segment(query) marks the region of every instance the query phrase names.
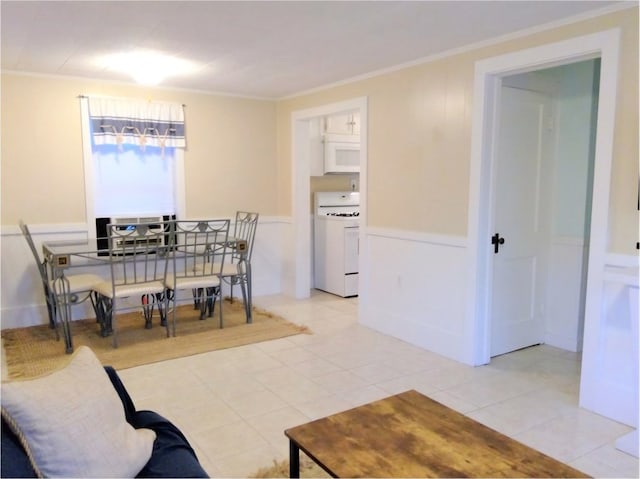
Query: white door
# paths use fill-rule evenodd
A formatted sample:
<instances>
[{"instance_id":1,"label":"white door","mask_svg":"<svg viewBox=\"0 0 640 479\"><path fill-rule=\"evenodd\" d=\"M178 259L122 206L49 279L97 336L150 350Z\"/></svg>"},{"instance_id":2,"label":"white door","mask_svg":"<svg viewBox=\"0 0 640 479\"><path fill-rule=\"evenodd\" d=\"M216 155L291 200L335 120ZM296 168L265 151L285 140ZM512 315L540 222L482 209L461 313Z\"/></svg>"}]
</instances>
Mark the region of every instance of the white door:
<instances>
[{"instance_id":1,"label":"white door","mask_svg":"<svg viewBox=\"0 0 640 479\"><path fill-rule=\"evenodd\" d=\"M544 200L545 193L545 160L550 140L551 102L549 96L542 93L502 86L500 113L495 165L495 199L494 208L495 228L491 246L494 250L491 316L491 357L542 342L544 331L544 305L543 301L544 269L543 240L545 236L547 212Z\"/></svg>"}]
</instances>

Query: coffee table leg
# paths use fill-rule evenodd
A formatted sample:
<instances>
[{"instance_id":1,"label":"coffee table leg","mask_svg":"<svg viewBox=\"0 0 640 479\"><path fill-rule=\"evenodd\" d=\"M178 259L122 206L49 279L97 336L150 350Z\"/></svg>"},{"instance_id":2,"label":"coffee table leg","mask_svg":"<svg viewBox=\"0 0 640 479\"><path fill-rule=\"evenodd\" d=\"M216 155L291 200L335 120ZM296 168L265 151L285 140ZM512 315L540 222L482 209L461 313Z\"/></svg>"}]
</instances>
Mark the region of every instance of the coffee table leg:
<instances>
[{"instance_id":1,"label":"coffee table leg","mask_svg":"<svg viewBox=\"0 0 640 479\"><path fill-rule=\"evenodd\" d=\"M293 440L290 439L289 455L290 469L290 478L300 478L299 457L299 447L295 444Z\"/></svg>"}]
</instances>

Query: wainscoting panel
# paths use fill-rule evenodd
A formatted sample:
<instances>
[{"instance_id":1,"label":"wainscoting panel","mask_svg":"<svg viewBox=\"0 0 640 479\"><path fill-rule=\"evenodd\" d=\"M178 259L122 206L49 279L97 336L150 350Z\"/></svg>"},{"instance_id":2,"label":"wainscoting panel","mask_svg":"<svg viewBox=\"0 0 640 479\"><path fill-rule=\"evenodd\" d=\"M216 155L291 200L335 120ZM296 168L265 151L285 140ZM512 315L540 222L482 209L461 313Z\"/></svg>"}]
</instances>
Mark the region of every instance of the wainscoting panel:
<instances>
[{"instance_id":1,"label":"wainscoting panel","mask_svg":"<svg viewBox=\"0 0 640 479\"><path fill-rule=\"evenodd\" d=\"M639 273L638 271L638 256L608 255L602 282L601 308L593 336L585 339L581 380L580 405L597 413L631 426L638 428L639 383L638 320Z\"/></svg>"},{"instance_id":2,"label":"wainscoting panel","mask_svg":"<svg viewBox=\"0 0 640 479\"><path fill-rule=\"evenodd\" d=\"M42 286L36 264L28 245L17 225L15 226L4 226L2 230L0 257L2 268L0 291L2 302L0 312L2 320L1 325L2 329L41 324L46 324L48 319ZM37 248L41 255L41 245L43 241L50 241L82 239L87 238L87 228L85 224L45 225L28 225ZM93 315L90 302L74 308L74 314L78 317L89 317ZM78 268L77 272L82 272L84 268Z\"/></svg>"},{"instance_id":3,"label":"wainscoting panel","mask_svg":"<svg viewBox=\"0 0 640 479\"><path fill-rule=\"evenodd\" d=\"M374 329L450 358L468 363L469 352L464 350L468 340L469 328L465 328L467 300L468 273L466 239L462 238L415 234L395 231L368 230L366 238L366 253L369 259L369 269L366 280L367 287L360 302L360 322Z\"/></svg>"},{"instance_id":4,"label":"wainscoting panel","mask_svg":"<svg viewBox=\"0 0 640 479\"><path fill-rule=\"evenodd\" d=\"M0 303L1 328L4 329L42 324L46 324L48 320L45 301L39 276L32 254L19 228L15 226L3 226L1 234L0 260L1 264ZM258 225L253 256L253 296L257 296L280 293L282 289L283 246L282 238L290 228L290 220L273 217L261 217ZM36 247L40 252L42 241L85 239L89 236L87 224L29 225ZM88 303L72 308L73 319L81 319L93 316L92 306ZM108 278L109 272L106 266L98 268L74 268L74 272L90 271ZM233 295L241 295L240 291L236 288Z\"/></svg>"},{"instance_id":5,"label":"wainscoting panel","mask_svg":"<svg viewBox=\"0 0 640 479\"><path fill-rule=\"evenodd\" d=\"M252 258L252 283L254 296L261 296L282 293L283 246L283 236L290 227L290 221L274 217L261 217L257 227ZM241 294L239 288L234 288L234 297ZM225 288L222 293L227 294L229 288Z\"/></svg>"}]
</instances>

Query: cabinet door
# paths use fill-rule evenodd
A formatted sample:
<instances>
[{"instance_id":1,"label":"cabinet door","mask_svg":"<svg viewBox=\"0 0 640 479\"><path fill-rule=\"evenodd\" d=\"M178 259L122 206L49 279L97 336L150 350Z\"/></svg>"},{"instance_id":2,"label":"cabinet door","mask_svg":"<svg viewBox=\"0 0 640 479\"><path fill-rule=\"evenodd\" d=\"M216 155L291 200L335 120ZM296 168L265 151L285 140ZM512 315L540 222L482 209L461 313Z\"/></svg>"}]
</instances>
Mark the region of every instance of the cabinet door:
<instances>
[{"instance_id":1,"label":"cabinet door","mask_svg":"<svg viewBox=\"0 0 640 479\"><path fill-rule=\"evenodd\" d=\"M352 135L360 133L360 128L359 113L344 113L346 114L333 115L326 118L326 122L325 129L326 133L330 133Z\"/></svg>"},{"instance_id":2,"label":"cabinet door","mask_svg":"<svg viewBox=\"0 0 640 479\"><path fill-rule=\"evenodd\" d=\"M351 117L352 127L352 133L356 135L360 135L361 130L360 125L361 125L360 118L360 113L358 112L354 112L356 113L352 113Z\"/></svg>"}]
</instances>

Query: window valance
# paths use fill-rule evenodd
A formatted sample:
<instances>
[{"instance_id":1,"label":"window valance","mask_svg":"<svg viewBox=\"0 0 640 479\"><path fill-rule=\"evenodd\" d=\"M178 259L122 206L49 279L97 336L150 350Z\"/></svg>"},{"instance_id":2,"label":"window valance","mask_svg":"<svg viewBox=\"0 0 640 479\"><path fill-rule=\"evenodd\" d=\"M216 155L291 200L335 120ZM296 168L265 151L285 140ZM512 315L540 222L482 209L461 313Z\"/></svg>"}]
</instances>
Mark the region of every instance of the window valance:
<instances>
[{"instance_id":1,"label":"window valance","mask_svg":"<svg viewBox=\"0 0 640 479\"><path fill-rule=\"evenodd\" d=\"M144 101L138 100L103 97L88 97L89 115L93 140L96 145L111 145L134 144L143 148L147 145L162 147L186 147L183 105L174 103Z\"/></svg>"}]
</instances>

